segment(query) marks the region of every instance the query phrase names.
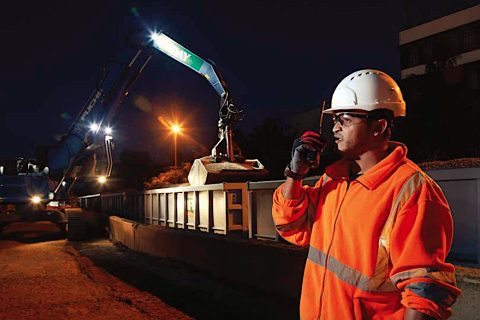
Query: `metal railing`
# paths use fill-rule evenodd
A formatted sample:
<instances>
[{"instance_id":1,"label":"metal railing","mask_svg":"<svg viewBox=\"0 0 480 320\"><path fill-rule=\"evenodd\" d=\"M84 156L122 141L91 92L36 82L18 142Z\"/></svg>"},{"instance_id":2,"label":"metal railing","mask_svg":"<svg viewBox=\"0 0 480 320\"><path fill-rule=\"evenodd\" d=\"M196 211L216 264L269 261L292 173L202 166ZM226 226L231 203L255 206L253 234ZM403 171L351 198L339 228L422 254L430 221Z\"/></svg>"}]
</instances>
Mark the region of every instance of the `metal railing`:
<instances>
[{"instance_id":1,"label":"metal railing","mask_svg":"<svg viewBox=\"0 0 480 320\"><path fill-rule=\"evenodd\" d=\"M275 190L283 181L272 181L210 184L196 187L188 186L155 189L142 192L130 192L107 194L98 194L80 197L80 206L86 209L98 211L147 224L164 226L170 228L190 230L200 232L227 235L233 233L240 233L249 238L280 240L275 229L271 213L272 203L272 197ZM313 185L317 178L305 179L306 184Z\"/></svg>"},{"instance_id":2,"label":"metal railing","mask_svg":"<svg viewBox=\"0 0 480 320\"><path fill-rule=\"evenodd\" d=\"M144 210L144 192L122 192L124 193L98 194L90 195L79 197L79 204L81 208L93 211L101 212L122 217L131 220L143 222Z\"/></svg>"},{"instance_id":3,"label":"metal railing","mask_svg":"<svg viewBox=\"0 0 480 320\"><path fill-rule=\"evenodd\" d=\"M189 186L149 190L144 192L144 223L149 224L166 226L166 227L200 231L201 232L210 232L218 234L227 234L234 231L248 232L248 202L247 183L222 183L193 187Z\"/></svg>"}]
</instances>

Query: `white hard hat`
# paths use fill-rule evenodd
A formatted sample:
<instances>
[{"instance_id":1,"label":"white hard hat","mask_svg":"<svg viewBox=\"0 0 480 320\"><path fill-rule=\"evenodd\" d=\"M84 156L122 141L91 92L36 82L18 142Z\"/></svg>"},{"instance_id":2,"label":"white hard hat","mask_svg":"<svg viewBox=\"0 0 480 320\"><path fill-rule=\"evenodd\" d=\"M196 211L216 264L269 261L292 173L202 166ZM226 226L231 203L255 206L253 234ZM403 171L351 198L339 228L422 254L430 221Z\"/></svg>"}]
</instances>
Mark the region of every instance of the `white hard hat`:
<instances>
[{"instance_id":1,"label":"white hard hat","mask_svg":"<svg viewBox=\"0 0 480 320\"><path fill-rule=\"evenodd\" d=\"M382 71L371 69L364 69L352 73L346 77L339 83L334 92L332 98L331 107L323 112L330 113L343 110L360 110L371 111L381 109L385 109L393 111L394 117L406 116L406 105L399 87L395 81L388 75Z\"/></svg>"}]
</instances>

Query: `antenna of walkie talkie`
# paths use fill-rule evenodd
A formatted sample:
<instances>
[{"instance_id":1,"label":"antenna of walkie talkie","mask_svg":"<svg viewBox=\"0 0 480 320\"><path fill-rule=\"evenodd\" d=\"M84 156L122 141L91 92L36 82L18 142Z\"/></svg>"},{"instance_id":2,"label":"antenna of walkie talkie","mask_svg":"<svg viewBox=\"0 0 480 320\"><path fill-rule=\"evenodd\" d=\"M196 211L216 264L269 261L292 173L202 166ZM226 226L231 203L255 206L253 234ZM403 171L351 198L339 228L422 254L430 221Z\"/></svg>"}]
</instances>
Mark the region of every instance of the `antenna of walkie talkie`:
<instances>
[{"instance_id":1,"label":"antenna of walkie talkie","mask_svg":"<svg viewBox=\"0 0 480 320\"><path fill-rule=\"evenodd\" d=\"M319 134L322 135L322 130L324 115L324 111L326 108L326 102L325 98L322 102L321 112L320 112L319 129Z\"/></svg>"}]
</instances>

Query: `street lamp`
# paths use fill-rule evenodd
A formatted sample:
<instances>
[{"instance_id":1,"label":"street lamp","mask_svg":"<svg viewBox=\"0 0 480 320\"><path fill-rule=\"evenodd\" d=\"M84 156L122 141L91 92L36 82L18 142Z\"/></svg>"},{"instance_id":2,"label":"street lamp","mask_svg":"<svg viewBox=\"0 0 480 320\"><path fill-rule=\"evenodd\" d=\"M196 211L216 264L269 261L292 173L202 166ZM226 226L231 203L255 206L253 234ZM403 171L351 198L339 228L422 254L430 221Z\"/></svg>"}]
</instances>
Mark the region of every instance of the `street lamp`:
<instances>
[{"instance_id":1,"label":"street lamp","mask_svg":"<svg viewBox=\"0 0 480 320\"><path fill-rule=\"evenodd\" d=\"M177 165L177 136L180 132L181 133L182 128L181 127L179 124L172 124L170 127L171 132L173 133L174 139L174 166L176 169Z\"/></svg>"}]
</instances>

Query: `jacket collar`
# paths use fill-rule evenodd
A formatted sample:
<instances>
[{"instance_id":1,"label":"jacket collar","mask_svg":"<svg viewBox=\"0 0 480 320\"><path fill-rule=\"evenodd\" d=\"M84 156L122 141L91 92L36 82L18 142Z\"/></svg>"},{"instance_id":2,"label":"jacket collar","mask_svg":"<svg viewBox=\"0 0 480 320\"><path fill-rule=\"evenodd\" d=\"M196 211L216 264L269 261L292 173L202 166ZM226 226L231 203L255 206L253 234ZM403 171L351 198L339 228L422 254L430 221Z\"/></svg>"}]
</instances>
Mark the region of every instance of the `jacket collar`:
<instances>
[{"instance_id":1,"label":"jacket collar","mask_svg":"<svg viewBox=\"0 0 480 320\"><path fill-rule=\"evenodd\" d=\"M403 143L393 141L389 143L389 149L390 153L383 159L358 178L356 180L366 187L368 190L374 189L391 175L395 169L405 162L407 153L407 148ZM342 179L349 180L349 169L351 164L350 160L342 159L325 168L325 173L333 179Z\"/></svg>"}]
</instances>

